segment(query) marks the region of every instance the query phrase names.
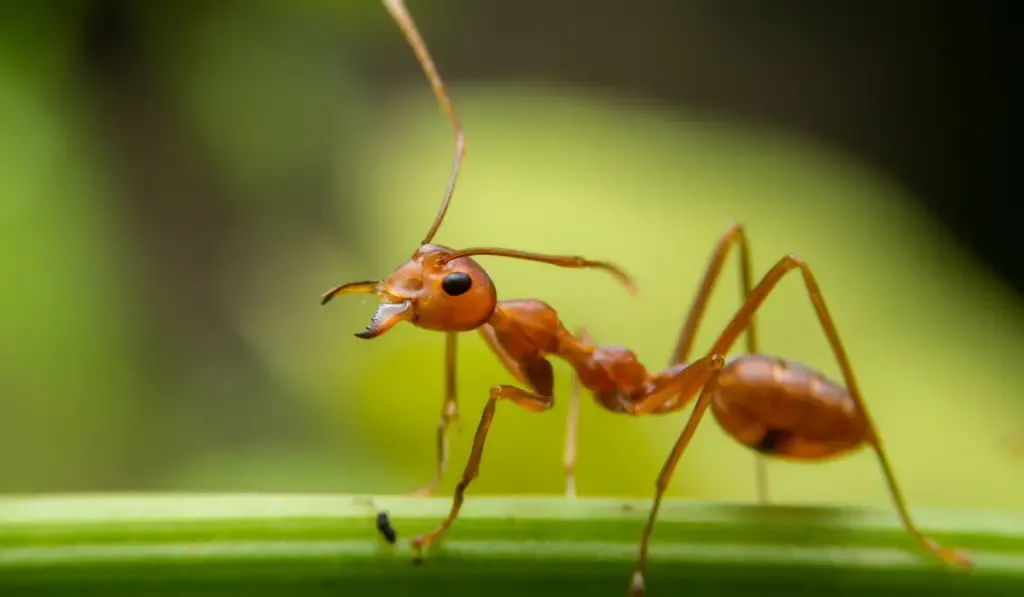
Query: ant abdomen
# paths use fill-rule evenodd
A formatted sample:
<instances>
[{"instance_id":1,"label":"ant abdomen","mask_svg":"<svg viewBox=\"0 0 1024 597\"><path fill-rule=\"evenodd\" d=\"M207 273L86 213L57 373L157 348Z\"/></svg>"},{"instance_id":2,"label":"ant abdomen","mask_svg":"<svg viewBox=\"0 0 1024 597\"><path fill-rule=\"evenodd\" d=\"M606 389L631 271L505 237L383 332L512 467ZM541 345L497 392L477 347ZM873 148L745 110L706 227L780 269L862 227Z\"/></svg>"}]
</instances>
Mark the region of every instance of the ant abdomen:
<instances>
[{"instance_id":1,"label":"ant abdomen","mask_svg":"<svg viewBox=\"0 0 1024 597\"><path fill-rule=\"evenodd\" d=\"M729 361L719 376L711 409L723 429L743 444L768 456L797 460L819 460L841 455L860 446L867 436L867 425L846 388L805 365L763 355L744 355Z\"/></svg>"}]
</instances>

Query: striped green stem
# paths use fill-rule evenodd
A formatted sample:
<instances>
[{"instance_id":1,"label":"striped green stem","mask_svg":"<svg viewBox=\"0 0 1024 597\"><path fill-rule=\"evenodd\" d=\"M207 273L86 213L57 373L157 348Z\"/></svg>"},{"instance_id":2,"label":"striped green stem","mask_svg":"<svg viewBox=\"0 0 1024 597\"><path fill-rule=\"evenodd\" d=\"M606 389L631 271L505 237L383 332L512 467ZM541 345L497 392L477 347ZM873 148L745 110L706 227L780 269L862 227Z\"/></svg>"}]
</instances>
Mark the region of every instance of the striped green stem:
<instances>
[{"instance_id":1,"label":"striped green stem","mask_svg":"<svg viewBox=\"0 0 1024 597\"><path fill-rule=\"evenodd\" d=\"M158 495L34 496L0 499L0 595L168 595L206 596L481 595L485 597L567 595L626 596L641 532L650 504L647 500L470 496L454 527L417 567L408 541L415 534L430 530L448 513L449 498L428 498L337 496L261 495ZM1024 513L916 511L921 528L942 543L971 550L977 568L970 573L947 568L926 553L903 531L891 510L711 504L669 499L664 505L653 537L647 583L649 596L756 595L906 595L908 590L927 591L928 597L947 595L1024 595ZM399 538L396 546L386 543L376 529L376 510L388 511Z\"/></svg>"}]
</instances>

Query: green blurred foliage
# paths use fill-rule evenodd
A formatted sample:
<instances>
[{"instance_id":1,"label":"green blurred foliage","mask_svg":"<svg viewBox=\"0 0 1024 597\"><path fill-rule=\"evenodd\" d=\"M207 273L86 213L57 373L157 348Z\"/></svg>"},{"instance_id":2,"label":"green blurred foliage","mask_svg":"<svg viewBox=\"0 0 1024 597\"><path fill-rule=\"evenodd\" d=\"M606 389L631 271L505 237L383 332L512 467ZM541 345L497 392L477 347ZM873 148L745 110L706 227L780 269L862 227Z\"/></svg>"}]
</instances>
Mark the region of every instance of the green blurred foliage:
<instances>
[{"instance_id":1,"label":"green blurred foliage","mask_svg":"<svg viewBox=\"0 0 1024 597\"><path fill-rule=\"evenodd\" d=\"M0 317L0 465L3 490L121 488L401 492L425 482L432 474L434 429L441 404L443 337L404 325L370 343L352 338L372 314L372 299L347 297L321 309L316 298L335 282L384 277L412 252L434 214L450 169L451 134L409 55L410 88L382 102L354 54L402 42L376 3L219 4L137 8L134 24L162 94L226 192L216 198L231 215L222 253L203 256L217 283L190 292L207 292L255 365L235 369L233 357L204 347L202 333L168 347L158 324L172 311L146 302L138 270L154 266L124 208L126 191L111 167L110 145L74 59L77 13L5 8L0 27L0 197L0 267L6 286ZM915 506L1015 507L1024 499L1024 477L998 439L1020 429L1024 327L1020 303L963 254L882 174L811 140L706 114L663 110L572 88L498 83L452 88L470 147L451 212L436 240L454 246L493 245L614 260L637 277L644 294L631 298L606 275L493 259L484 261L504 298L535 296L556 305L570 329L585 325L600 341L633 347L651 369L664 367L714 242L733 219L748 224L758 274L789 251L802 255L815 269L908 500ZM584 401L578 485L582 494L646 495L686 415L636 421L603 412ZM474 493L549 493L561 491L561 453L570 370L559 362L556 411L538 416L501 404ZM772 495L778 500L863 503L889 500L876 462L866 453L827 465L771 464ZM753 496L752 455L726 438L709 416L680 467L672 494L745 501ZM839 374L797 276L771 297L758 320L763 349ZM474 334L461 339L458 370L463 431L454 440L445 493L461 471L488 387L512 381ZM713 301L697 346L706 349L739 303L736 263L731 263ZM333 187L327 215L294 195L318 179ZM274 409L248 410L244 394L264 383ZM283 439L263 432L235 441L241 430L283 427L294 419L300 432ZM423 27L453 27L436 8L416 11ZM337 55L330 41L340 35L353 53ZM181 373L164 363L176 360L191 364Z\"/></svg>"},{"instance_id":2,"label":"green blurred foliage","mask_svg":"<svg viewBox=\"0 0 1024 597\"><path fill-rule=\"evenodd\" d=\"M82 128L82 113L68 98L72 10L58 19L41 19L28 9L4 8L20 19L3 20L7 27L0 28L0 125L6 140L0 147L0 268L6 289L0 302L0 401L0 435L5 449L0 450L0 468L16 471L21 484L32 487L58 477L69 482L107 482L132 460L124 445L142 441L142 430L134 426L146 404L137 398L150 390L133 365L138 362L131 346L131 305L126 304L118 263L118 248L110 241L110 218L103 206L105 187Z\"/></svg>"}]
</instances>

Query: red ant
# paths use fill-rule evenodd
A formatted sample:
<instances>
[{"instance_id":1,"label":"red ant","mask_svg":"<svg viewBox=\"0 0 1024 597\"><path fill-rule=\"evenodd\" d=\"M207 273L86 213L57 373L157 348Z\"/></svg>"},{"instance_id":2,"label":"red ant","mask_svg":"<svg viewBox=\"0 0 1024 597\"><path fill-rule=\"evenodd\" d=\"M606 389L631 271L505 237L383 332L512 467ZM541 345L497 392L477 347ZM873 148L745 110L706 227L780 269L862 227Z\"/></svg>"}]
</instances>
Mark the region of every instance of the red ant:
<instances>
[{"instance_id":1,"label":"red ant","mask_svg":"<svg viewBox=\"0 0 1024 597\"><path fill-rule=\"evenodd\" d=\"M943 547L919 531L911 520L873 422L866 409L839 336L812 271L805 262L791 254L777 262L755 287L752 283L748 242L742 225L734 225L720 238L680 335L670 366L661 372L650 373L626 347L595 345L585 331L575 335L564 328L554 308L537 299L497 300L496 289L485 271L470 257L488 255L531 260L565 267L605 269L635 292L631 278L611 263L590 261L581 257L544 255L499 248L454 249L430 243L447 210L465 149L461 126L429 54L402 0L381 0L409 41L454 129L456 144L454 164L442 205L426 237L410 259L385 280L348 283L325 293L322 303L345 293L375 294L381 302L366 329L355 336L366 340L378 337L403 320L426 330L446 331L446 394L438 434L438 464L434 480L418 493L433 492L443 475L446 454L445 431L457 414L453 382L456 333L477 330L513 377L528 390L506 384L492 387L473 441L471 454L456 489L448 517L433 531L412 541L418 554L448 531L460 511L466 489L477 476L486 438L499 400L508 400L533 413L552 409L554 378L549 356L561 358L572 366L574 378L566 451L567 482L571 491L579 384L589 390L598 405L610 411L635 416L678 412L698 397L693 412L658 476L654 503L644 529L630 592L634 597L645 594L643 575L651 533L662 498L677 464L708 407L722 428L740 443L765 456L794 461L822 461L840 456L867 445L875 451L903 527L927 550L946 562L969 569L971 560L964 551ZM843 374L845 387L801 364L757 353L753 316L784 276L799 269L809 296ZM727 255L738 244L745 301L706 355L688 363L696 331ZM746 332L748 353L727 361L726 357L742 333ZM765 500L763 474L758 478L761 500Z\"/></svg>"}]
</instances>

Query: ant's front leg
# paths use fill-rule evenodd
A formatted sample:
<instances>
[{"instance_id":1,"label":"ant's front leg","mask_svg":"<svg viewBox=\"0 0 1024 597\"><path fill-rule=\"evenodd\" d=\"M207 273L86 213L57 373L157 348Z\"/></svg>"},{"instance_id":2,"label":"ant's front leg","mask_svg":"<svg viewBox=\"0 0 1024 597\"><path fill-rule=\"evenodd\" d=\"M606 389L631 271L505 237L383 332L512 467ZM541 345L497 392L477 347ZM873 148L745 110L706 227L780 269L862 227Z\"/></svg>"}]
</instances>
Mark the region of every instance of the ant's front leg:
<instances>
[{"instance_id":1,"label":"ant's front leg","mask_svg":"<svg viewBox=\"0 0 1024 597\"><path fill-rule=\"evenodd\" d=\"M529 349L528 337L523 334L520 324L526 311L539 307L539 303L524 302L499 306L493 321L501 326L501 333L491 322L479 328L482 337L506 368L518 381L530 387L530 391L507 385L496 386L492 388L474 437L471 453L461 479L456 487L449 515L438 528L428 534L414 538L412 543L418 561L423 549L438 540L454 522L461 508L469 483L478 476L484 445L491 425L498 400L506 399L532 412L542 412L553 408L554 375L552 365L534 349ZM520 310L518 320L512 314L516 309ZM517 351L509 350L514 346Z\"/></svg>"},{"instance_id":2,"label":"ant's front leg","mask_svg":"<svg viewBox=\"0 0 1024 597\"><path fill-rule=\"evenodd\" d=\"M569 402L563 451L563 464L565 483L565 493L567 497L576 497L576 477L575 473L578 438L579 413L581 396L583 391L579 377L574 370L572 377L572 388ZM519 362L502 344L494 328L489 325L484 325L479 331L486 344L497 357L504 367L513 377L519 383L537 388L528 377L523 363ZM586 342L591 342L591 337L582 327L577 335ZM551 395L550 389L546 394Z\"/></svg>"},{"instance_id":3,"label":"ant's front leg","mask_svg":"<svg viewBox=\"0 0 1024 597\"><path fill-rule=\"evenodd\" d=\"M494 415L498 400L509 400L521 407L533 412L541 412L552 409L554 398L550 395L544 395L520 389L512 386L503 385L492 388L475 435L470 456L460 481L456 487L452 505L448 516L437 529L427 534L415 537L412 541L417 561L421 558L422 550L439 539L450 527L458 515L464 500L464 494L471 481L477 477L485 443ZM551 365L548 361L541 359L530 364L531 378L538 381L546 377L549 386L553 380Z\"/></svg>"}]
</instances>

